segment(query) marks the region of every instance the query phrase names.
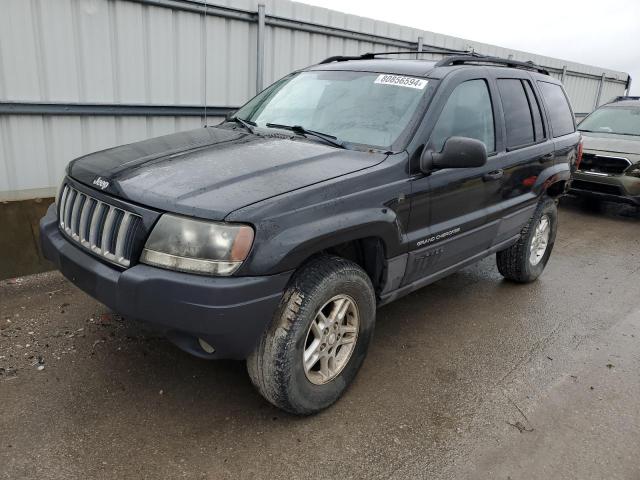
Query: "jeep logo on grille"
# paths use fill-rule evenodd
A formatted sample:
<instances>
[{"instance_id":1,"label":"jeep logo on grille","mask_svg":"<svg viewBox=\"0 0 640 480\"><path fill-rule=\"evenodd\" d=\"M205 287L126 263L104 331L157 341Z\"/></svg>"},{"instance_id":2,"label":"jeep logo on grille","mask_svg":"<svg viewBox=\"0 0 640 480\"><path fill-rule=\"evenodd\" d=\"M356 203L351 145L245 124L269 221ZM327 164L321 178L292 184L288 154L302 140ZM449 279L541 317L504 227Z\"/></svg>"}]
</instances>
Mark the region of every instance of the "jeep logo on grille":
<instances>
[{"instance_id":1,"label":"jeep logo on grille","mask_svg":"<svg viewBox=\"0 0 640 480\"><path fill-rule=\"evenodd\" d=\"M92 181L93 185L97 186L98 187L102 190L106 189L109 185L109 183L108 181L101 178L102 177L98 177Z\"/></svg>"}]
</instances>

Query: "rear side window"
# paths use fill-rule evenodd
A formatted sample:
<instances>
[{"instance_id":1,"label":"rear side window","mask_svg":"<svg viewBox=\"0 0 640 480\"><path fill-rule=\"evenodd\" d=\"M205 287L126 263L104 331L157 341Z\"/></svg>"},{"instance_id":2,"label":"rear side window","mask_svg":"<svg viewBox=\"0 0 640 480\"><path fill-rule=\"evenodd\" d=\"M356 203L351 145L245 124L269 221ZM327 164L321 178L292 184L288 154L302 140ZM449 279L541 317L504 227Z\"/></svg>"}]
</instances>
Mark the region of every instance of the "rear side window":
<instances>
[{"instance_id":1,"label":"rear side window","mask_svg":"<svg viewBox=\"0 0 640 480\"><path fill-rule=\"evenodd\" d=\"M469 80L457 86L451 94L433 130L430 142L433 149L439 152L447 139L453 136L459 136L477 139L485 143L487 151L491 152L495 150L494 118L488 86L484 80Z\"/></svg>"},{"instance_id":2,"label":"rear side window","mask_svg":"<svg viewBox=\"0 0 640 480\"><path fill-rule=\"evenodd\" d=\"M560 85L539 81L538 84L542 93L544 103L548 112L553 136L557 137L571 133L575 131L575 126L574 119L565 94Z\"/></svg>"},{"instance_id":3,"label":"rear side window","mask_svg":"<svg viewBox=\"0 0 640 480\"><path fill-rule=\"evenodd\" d=\"M527 95L525 91L525 87L520 79L501 79L497 81L500 94L504 113L506 130L506 144L507 148L514 148L526 145L531 144L535 141L534 122Z\"/></svg>"}]
</instances>

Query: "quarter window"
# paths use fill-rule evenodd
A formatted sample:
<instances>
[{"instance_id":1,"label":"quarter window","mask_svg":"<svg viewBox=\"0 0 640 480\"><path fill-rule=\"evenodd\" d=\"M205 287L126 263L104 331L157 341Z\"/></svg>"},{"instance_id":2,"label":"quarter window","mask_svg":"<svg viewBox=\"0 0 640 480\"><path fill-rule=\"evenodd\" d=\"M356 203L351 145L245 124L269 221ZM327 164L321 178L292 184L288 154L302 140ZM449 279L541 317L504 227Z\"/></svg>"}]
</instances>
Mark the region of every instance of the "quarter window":
<instances>
[{"instance_id":1,"label":"quarter window","mask_svg":"<svg viewBox=\"0 0 640 480\"><path fill-rule=\"evenodd\" d=\"M508 149L522 146L533 143L535 139L534 132L534 125L531 111L523 83L520 79L501 79L497 81L500 94L504 113L506 132L506 145Z\"/></svg>"},{"instance_id":2,"label":"quarter window","mask_svg":"<svg viewBox=\"0 0 640 480\"><path fill-rule=\"evenodd\" d=\"M549 116L553 136L557 137L575 132L575 122L566 96L561 86L547 82L539 81L538 84L542 93L543 100Z\"/></svg>"},{"instance_id":3,"label":"quarter window","mask_svg":"<svg viewBox=\"0 0 640 480\"><path fill-rule=\"evenodd\" d=\"M534 93L530 82L525 80L523 82L531 110L534 128L535 141L540 141L545 138L544 125L542 119L542 115L539 102L535 94Z\"/></svg>"},{"instance_id":4,"label":"quarter window","mask_svg":"<svg viewBox=\"0 0 640 480\"><path fill-rule=\"evenodd\" d=\"M488 152L495 151L494 120L492 106L487 84L484 80L469 80L457 86L451 94L432 132L430 143L432 148L436 151L441 151L446 140L453 136L459 136L477 139L485 143Z\"/></svg>"}]
</instances>

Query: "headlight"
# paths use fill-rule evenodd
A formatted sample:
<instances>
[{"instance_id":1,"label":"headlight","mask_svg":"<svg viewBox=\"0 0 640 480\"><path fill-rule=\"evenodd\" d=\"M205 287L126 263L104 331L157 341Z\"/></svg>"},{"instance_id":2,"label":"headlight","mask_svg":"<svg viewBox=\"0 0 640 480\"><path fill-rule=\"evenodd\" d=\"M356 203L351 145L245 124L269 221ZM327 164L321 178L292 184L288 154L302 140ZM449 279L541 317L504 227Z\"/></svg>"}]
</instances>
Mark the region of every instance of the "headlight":
<instances>
[{"instance_id":1,"label":"headlight","mask_svg":"<svg viewBox=\"0 0 640 480\"><path fill-rule=\"evenodd\" d=\"M203 221L165 214L160 219L151 232L141 256L140 262L163 268L180 271L194 273L225 276L233 274L247 257L253 243L254 231L250 226L245 225Z\"/></svg>"}]
</instances>

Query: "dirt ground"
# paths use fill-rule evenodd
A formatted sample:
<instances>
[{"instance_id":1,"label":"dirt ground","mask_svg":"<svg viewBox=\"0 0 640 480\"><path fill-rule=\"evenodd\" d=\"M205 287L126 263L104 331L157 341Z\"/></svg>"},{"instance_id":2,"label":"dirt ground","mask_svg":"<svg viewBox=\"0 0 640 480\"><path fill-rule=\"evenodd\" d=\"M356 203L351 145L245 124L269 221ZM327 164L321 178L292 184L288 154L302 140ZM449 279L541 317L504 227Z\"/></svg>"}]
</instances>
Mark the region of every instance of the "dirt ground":
<instances>
[{"instance_id":1,"label":"dirt ground","mask_svg":"<svg viewBox=\"0 0 640 480\"><path fill-rule=\"evenodd\" d=\"M640 244L640 218L632 209L607 206L595 211L570 201L561 207L559 234L549 265L539 281L525 286L502 281L492 257L379 310L374 341L367 359L353 386L335 406L311 418L296 418L272 408L253 390L242 362L209 362L195 358L112 313L54 272L0 282L0 479L188 479L263 478L312 479L347 478L640 479Z\"/></svg>"}]
</instances>

